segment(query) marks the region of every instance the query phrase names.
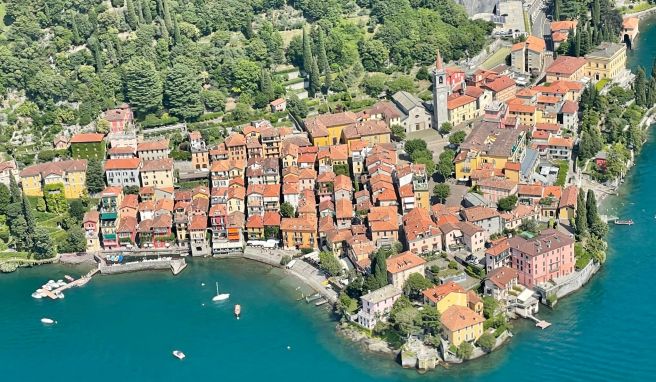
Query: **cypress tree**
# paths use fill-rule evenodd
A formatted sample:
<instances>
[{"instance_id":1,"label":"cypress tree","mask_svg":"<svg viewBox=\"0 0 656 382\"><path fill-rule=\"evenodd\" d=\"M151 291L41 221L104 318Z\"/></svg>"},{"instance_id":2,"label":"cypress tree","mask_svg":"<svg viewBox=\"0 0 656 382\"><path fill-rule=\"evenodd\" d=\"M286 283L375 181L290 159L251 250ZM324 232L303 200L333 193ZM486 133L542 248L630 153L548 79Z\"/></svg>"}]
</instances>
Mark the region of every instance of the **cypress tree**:
<instances>
[{"instance_id":1,"label":"cypress tree","mask_svg":"<svg viewBox=\"0 0 656 382\"><path fill-rule=\"evenodd\" d=\"M593 1L592 10L592 22L595 27L598 27L600 24L600 2L599 0L595 0Z\"/></svg>"},{"instance_id":2,"label":"cypress tree","mask_svg":"<svg viewBox=\"0 0 656 382\"><path fill-rule=\"evenodd\" d=\"M181 35L178 22L177 19L177 17L174 17L173 20L173 25L174 29L173 30L173 35L174 41L176 45L180 43L181 41Z\"/></svg>"},{"instance_id":3,"label":"cypress tree","mask_svg":"<svg viewBox=\"0 0 656 382\"><path fill-rule=\"evenodd\" d=\"M656 77L656 58L654 58L654 59L651 71L651 77Z\"/></svg>"},{"instance_id":4,"label":"cypress tree","mask_svg":"<svg viewBox=\"0 0 656 382\"><path fill-rule=\"evenodd\" d=\"M142 5L141 6L143 14L143 18L145 23L148 24L152 23L153 19L152 12L150 6L150 0L140 0Z\"/></svg>"},{"instance_id":5,"label":"cypress tree","mask_svg":"<svg viewBox=\"0 0 656 382\"><path fill-rule=\"evenodd\" d=\"M271 76L267 69L262 69L260 84L260 91L266 98L268 102L272 101L275 95L274 92Z\"/></svg>"},{"instance_id":6,"label":"cypress tree","mask_svg":"<svg viewBox=\"0 0 656 382\"><path fill-rule=\"evenodd\" d=\"M326 73L327 68L329 65L326 52L325 41L324 33L322 28L319 28L318 32L317 45L317 61L320 73Z\"/></svg>"},{"instance_id":7,"label":"cypress tree","mask_svg":"<svg viewBox=\"0 0 656 382\"><path fill-rule=\"evenodd\" d=\"M312 61L309 82L309 87L308 92L309 96L314 97L320 89L320 77L318 65L316 59L312 58Z\"/></svg>"},{"instance_id":8,"label":"cypress tree","mask_svg":"<svg viewBox=\"0 0 656 382\"><path fill-rule=\"evenodd\" d=\"M82 40L80 35L78 26L77 21L75 17L73 17L71 23L71 31L73 36L72 38L73 42L77 45L81 43Z\"/></svg>"},{"instance_id":9,"label":"cypress tree","mask_svg":"<svg viewBox=\"0 0 656 382\"><path fill-rule=\"evenodd\" d=\"M639 67L636 76L634 84L635 99L638 106L646 106L647 102L646 95L647 90L646 87L646 77L644 69L641 67Z\"/></svg>"},{"instance_id":10,"label":"cypress tree","mask_svg":"<svg viewBox=\"0 0 656 382\"><path fill-rule=\"evenodd\" d=\"M586 213L587 223L588 227L590 227L597 222L599 218L597 209L596 198L593 190L589 189L587 192L586 205Z\"/></svg>"},{"instance_id":11,"label":"cypress tree","mask_svg":"<svg viewBox=\"0 0 656 382\"><path fill-rule=\"evenodd\" d=\"M306 29L304 27L303 32L303 70L309 75L311 71L312 63L312 52L310 42Z\"/></svg>"},{"instance_id":12,"label":"cypress tree","mask_svg":"<svg viewBox=\"0 0 656 382\"><path fill-rule=\"evenodd\" d=\"M656 77L651 77L647 88L647 107L651 107L655 105L656 103Z\"/></svg>"},{"instance_id":13,"label":"cypress tree","mask_svg":"<svg viewBox=\"0 0 656 382\"><path fill-rule=\"evenodd\" d=\"M10 178L10 185L9 187L11 198L10 197L11 203L17 203L21 201L22 199L20 188L18 186L14 177L12 175Z\"/></svg>"},{"instance_id":14,"label":"cypress tree","mask_svg":"<svg viewBox=\"0 0 656 382\"><path fill-rule=\"evenodd\" d=\"M577 32L579 33L576 33L574 41L575 41L574 48L574 54L572 54L576 57L580 57L581 55L581 32Z\"/></svg>"},{"instance_id":15,"label":"cypress tree","mask_svg":"<svg viewBox=\"0 0 656 382\"><path fill-rule=\"evenodd\" d=\"M587 215L585 195L583 189L579 189L577 197L577 207L575 219L575 224L576 232L580 237L586 234L588 229L587 224Z\"/></svg>"},{"instance_id":16,"label":"cypress tree","mask_svg":"<svg viewBox=\"0 0 656 382\"><path fill-rule=\"evenodd\" d=\"M325 94L328 94L332 84L332 79L331 74L332 76L330 65L327 65L326 68L325 72L324 85L324 90Z\"/></svg>"},{"instance_id":17,"label":"cypress tree","mask_svg":"<svg viewBox=\"0 0 656 382\"><path fill-rule=\"evenodd\" d=\"M135 10L134 4L132 0L126 0L126 20L128 24L132 30L136 30L138 26L138 18L137 14Z\"/></svg>"},{"instance_id":18,"label":"cypress tree","mask_svg":"<svg viewBox=\"0 0 656 382\"><path fill-rule=\"evenodd\" d=\"M561 0L554 0L554 1L553 20L558 21L560 20L560 14Z\"/></svg>"},{"instance_id":19,"label":"cypress tree","mask_svg":"<svg viewBox=\"0 0 656 382\"><path fill-rule=\"evenodd\" d=\"M143 24L145 20L144 19L142 4L140 0L136 0L136 4L135 4L137 16L140 24Z\"/></svg>"},{"instance_id":20,"label":"cypress tree","mask_svg":"<svg viewBox=\"0 0 656 382\"><path fill-rule=\"evenodd\" d=\"M95 36L91 36L87 41L87 43L91 50L93 54L94 59L96 66L96 72L99 73L103 70L103 64L102 55L99 42Z\"/></svg>"},{"instance_id":21,"label":"cypress tree","mask_svg":"<svg viewBox=\"0 0 656 382\"><path fill-rule=\"evenodd\" d=\"M22 208L23 216L25 220L26 224L26 228L25 237L23 241L25 248L31 248L33 244L33 241L35 229L35 219L34 219L29 201L26 196L23 196L22 201Z\"/></svg>"},{"instance_id":22,"label":"cypress tree","mask_svg":"<svg viewBox=\"0 0 656 382\"><path fill-rule=\"evenodd\" d=\"M384 251L378 250L375 255L372 264L372 273L374 278L377 282L379 288L384 286L388 283L387 276L386 256Z\"/></svg>"},{"instance_id":23,"label":"cypress tree","mask_svg":"<svg viewBox=\"0 0 656 382\"><path fill-rule=\"evenodd\" d=\"M173 32L173 26L172 19L170 13L168 0L161 0L162 8L162 17L166 26L167 30L168 28L169 33Z\"/></svg>"}]
</instances>

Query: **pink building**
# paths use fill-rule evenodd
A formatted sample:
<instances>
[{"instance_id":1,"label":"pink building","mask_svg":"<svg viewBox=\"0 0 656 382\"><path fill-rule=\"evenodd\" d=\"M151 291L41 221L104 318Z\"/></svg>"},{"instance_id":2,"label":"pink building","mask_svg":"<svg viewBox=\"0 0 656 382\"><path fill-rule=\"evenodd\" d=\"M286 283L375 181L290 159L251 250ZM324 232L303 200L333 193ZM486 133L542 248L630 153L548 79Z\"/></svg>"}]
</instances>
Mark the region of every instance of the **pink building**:
<instances>
[{"instance_id":1,"label":"pink building","mask_svg":"<svg viewBox=\"0 0 656 382\"><path fill-rule=\"evenodd\" d=\"M485 198L494 203L498 203L500 199L516 194L518 186L517 183L509 179L502 177L489 177L491 178L482 179L477 182L477 186Z\"/></svg>"},{"instance_id":2,"label":"pink building","mask_svg":"<svg viewBox=\"0 0 656 382\"><path fill-rule=\"evenodd\" d=\"M517 269L520 283L530 288L553 279L569 275L575 270L574 247L575 238L553 229L546 229L536 237L528 240L518 236L509 239L512 261L512 268Z\"/></svg>"},{"instance_id":3,"label":"pink building","mask_svg":"<svg viewBox=\"0 0 656 382\"><path fill-rule=\"evenodd\" d=\"M125 131L129 127L130 127L133 121L133 114L131 109L128 104L123 104L118 107L119 108L107 110L105 113L105 118L110 124L110 133L117 133Z\"/></svg>"},{"instance_id":4,"label":"pink building","mask_svg":"<svg viewBox=\"0 0 656 382\"><path fill-rule=\"evenodd\" d=\"M374 328L378 321L384 320L391 310L393 305L403 292L400 289L390 284L388 285L362 296L361 295L362 308L357 315L357 322L362 326L370 330Z\"/></svg>"}]
</instances>

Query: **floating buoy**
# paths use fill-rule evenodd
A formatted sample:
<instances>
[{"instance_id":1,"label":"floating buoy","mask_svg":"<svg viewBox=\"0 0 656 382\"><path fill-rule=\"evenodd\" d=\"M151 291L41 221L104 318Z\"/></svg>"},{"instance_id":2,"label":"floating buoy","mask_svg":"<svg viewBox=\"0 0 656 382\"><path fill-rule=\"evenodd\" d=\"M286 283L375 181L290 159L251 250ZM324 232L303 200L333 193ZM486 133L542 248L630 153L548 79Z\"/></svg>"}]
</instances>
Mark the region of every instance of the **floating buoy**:
<instances>
[{"instance_id":1,"label":"floating buoy","mask_svg":"<svg viewBox=\"0 0 656 382\"><path fill-rule=\"evenodd\" d=\"M201 286L205 286L205 283L201 283Z\"/></svg>"},{"instance_id":2,"label":"floating buoy","mask_svg":"<svg viewBox=\"0 0 656 382\"><path fill-rule=\"evenodd\" d=\"M287 350L291 350L291 346L287 346Z\"/></svg>"}]
</instances>

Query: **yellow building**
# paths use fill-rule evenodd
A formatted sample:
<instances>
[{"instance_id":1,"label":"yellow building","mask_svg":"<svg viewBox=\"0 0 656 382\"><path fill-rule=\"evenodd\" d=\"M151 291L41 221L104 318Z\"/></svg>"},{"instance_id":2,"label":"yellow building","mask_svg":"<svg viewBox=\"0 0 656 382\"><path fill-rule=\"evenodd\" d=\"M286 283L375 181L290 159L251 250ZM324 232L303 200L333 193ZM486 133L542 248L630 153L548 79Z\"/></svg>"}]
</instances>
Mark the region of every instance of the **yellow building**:
<instances>
[{"instance_id":1,"label":"yellow building","mask_svg":"<svg viewBox=\"0 0 656 382\"><path fill-rule=\"evenodd\" d=\"M355 124L357 121L357 116L353 113L348 111L346 112L331 114L324 114L315 116L308 118L304 121L305 127L309 133L312 141L315 146L326 146L335 145L339 143L341 139L343 130L346 127Z\"/></svg>"},{"instance_id":2,"label":"yellow building","mask_svg":"<svg viewBox=\"0 0 656 382\"><path fill-rule=\"evenodd\" d=\"M423 291L424 301L432 306L436 306L439 313L442 314L448 309L453 306L458 306L467 307L468 301L467 292L459 285L451 281L451 282L430 288Z\"/></svg>"},{"instance_id":3,"label":"yellow building","mask_svg":"<svg viewBox=\"0 0 656 382\"><path fill-rule=\"evenodd\" d=\"M43 186L53 184L63 184L65 198L69 199L80 198L86 191L86 177L87 161L83 159L79 160L69 160L57 162L52 162L39 164L27 167L20 173L23 192L27 196L43 196Z\"/></svg>"},{"instance_id":4,"label":"yellow building","mask_svg":"<svg viewBox=\"0 0 656 382\"><path fill-rule=\"evenodd\" d=\"M159 159L143 161L143 165L140 172L140 175L143 187L151 186L160 188L165 187L174 187L173 160L169 158L164 159Z\"/></svg>"},{"instance_id":5,"label":"yellow building","mask_svg":"<svg viewBox=\"0 0 656 382\"><path fill-rule=\"evenodd\" d=\"M594 83L602 79L614 79L626 68L626 45L617 43L603 42L601 45L589 53L585 55L586 62L585 73Z\"/></svg>"},{"instance_id":6,"label":"yellow building","mask_svg":"<svg viewBox=\"0 0 656 382\"><path fill-rule=\"evenodd\" d=\"M460 95L454 97L450 96L447 102L449 121L452 125L457 125L472 120L478 116L477 99L468 95Z\"/></svg>"},{"instance_id":7,"label":"yellow building","mask_svg":"<svg viewBox=\"0 0 656 382\"><path fill-rule=\"evenodd\" d=\"M443 330L449 342L453 345L457 347L463 342L474 342L483 334L484 330L483 324L484 318L466 306L453 305L441 315L441 321L443 326Z\"/></svg>"},{"instance_id":8,"label":"yellow building","mask_svg":"<svg viewBox=\"0 0 656 382\"><path fill-rule=\"evenodd\" d=\"M377 144L390 143L391 130L383 120L369 120L367 121L359 122L353 125L347 126L343 129L342 135L343 139L342 141L348 145L348 152L352 153L352 145L361 141L365 142L367 146L371 147Z\"/></svg>"},{"instance_id":9,"label":"yellow building","mask_svg":"<svg viewBox=\"0 0 656 382\"><path fill-rule=\"evenodd\" d=\"M460 150L455 159L455 166L456 180L468 182L472 171L488 166L498 170L503 170L507 162L519 162L523 157L526 147L526 132L519 129L508 129L500 128L495 124L489 124L484 122L476 126L460 146Z\"/></svg>"},{"instance_id":10,"label":"yellow building","mask_svg":"<svg viewBox=\"0 0 656 382\"><path fill-rule=\"evenodd\" d=\"M430 195L428 191L429 190L424 189L420 190L416 189L414 189L414 194L416 206L417 208L430 209Z\"/></svg>"},{"instance_id":11,"label":"yellow building","mask_svg":"<svg viewBox=\"0 0 656 382\"><path fill-rule=\"evenodd\" d=\"M281 228L283 239L283 245L285 249L298 249L303 248L314 249L318 248L317 229L317 220L316 216L310 216L295 218L283 218L281 222Z\"/></svg>"}]
</instances>

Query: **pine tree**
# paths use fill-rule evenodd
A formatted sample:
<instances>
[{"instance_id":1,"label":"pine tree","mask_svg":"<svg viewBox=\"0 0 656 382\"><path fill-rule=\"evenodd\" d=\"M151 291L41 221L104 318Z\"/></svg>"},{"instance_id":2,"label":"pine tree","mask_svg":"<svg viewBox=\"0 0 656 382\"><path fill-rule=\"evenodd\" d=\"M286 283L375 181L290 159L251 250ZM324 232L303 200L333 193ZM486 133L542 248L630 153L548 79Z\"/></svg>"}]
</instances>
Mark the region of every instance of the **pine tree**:
<instances>
[{"instance_id":1,"label":"pine tree","mask_svg":"<svg viewBox=\"0 0 656 382\"><path fill-rule=\"evenodd\" d=\"M267 69L262 69L261 77L260 82L260 92L264 95L268 102L272 101L275 97L274 90L270 73Z\"/></svg>"},{"instance_id":2,"label":"pine tree","mask_svg":"<svg viewBox=\"0 0 656 382\"><path fill-rule=\"evenodd\" d=\"M321 74L322 73L326 73L327 68L329 65L326 52L324 32L322 28L319 28L318 32L317 45L317 63Z\"/></svg>"},{"instance_id":3,"label":"pine tree","mask_svg":"<svg viewBox=\"0 0 656 382\"><path fill-rule=\"evenodd\" d=\"M147 25L148 24L152 23L153 19L152 12L150 6L150 0L140 0L142 5L141 6L143 14L144 21Z\"/></svg>"},{"instance_id":4,"label":"pine tree","mask_svg":"<svg viewBox=\"0 0 656 382\"><path fill-rule=\"evenodd\" d=\"M641 67L639 67L636 76L634 84L635 101L638 106L646 106L647 102L646 95L647 90L646 87L647 86L646 81L646 77L644 69Z\"/></svg>"},{"instance_id":5,"label":"pine tree","mask_svg":"<svg viewBox=\"0 0 656 382\"><path fill-rule=\"evenodd\" d=\"M195 119L203 113L204 109L200 93L202 89L199 73L191 66L183 63L176 63L167 76L165 87L165 103L171 113L185 120Z\"/></svg>"},{"instance_id":6,"label":"pine tree","mask_svg":"<svg viewBox=\"0 0 656 382\"><path fill-rule=\"evenodd\" d=\"M134 110L139 115L145 115L152 112L156 112L160 110L162 103L162 83L158 72L152 62L138 56L131 59L124 67L124 80L127 98Z\"/></svg>"},{"instance_id":7,"label":"pine tree","mask_svg":"<svg viewBox=\"0 0 656 382\"><path fill-rule=\"evenodd\" d=\"M311 66L309 82L308 95L313 98L319 90L321 85L320 82L320 77L318 65L317 60L313 58Z\"/></svg>"},{"instance_id":8,"label":"pine tree","mask_svg":"<svg viewBox=\"0 0 656 382\"><path fill-rule=\"evenodd\" d=\"M128 24L132 30L136 30L139 24L138 16L137 15L133 1L134 0L125 0L126 8L126 20Z\"/></svg>"},{"instance_id":9,"label":"pine tree","mask_svg":"<svg viewBox=\"0 0 656 382\"><path fill-rule=\"evenodd\" d=\"M10 178L10 185L9 187L11 198L10 197L11 203L17 203L21 201L22 199L20 188L19 188L15 179L12 175Z\"/></svg>"},{"instance_id":10,"label":"pine tree","mask_svg":"<svg viewBox=\"0 0 656 382\"><path fill-rule=\"evenodd\" d=\"M595 27L599 27L600 23L600 2L599 0L595 0L593 1L592 10L592 23Z\"/></svg>"},{"instance_id":11,"label":"pine tree","mask_svg":"<svg viewBox=\"0 0 656 382\"><path fill-rule=\"evenodd\" d=\"M586 213L587 223L588 227L592 227L599 219L597 208L596 199L594 192L591 188L587 191L586 206Z\"/></svg>"},{"instance_id":12,"label":"pine tree","mask_svg":"<svg viewBox=\"0 0 656 382\"><path fill-rule=\"evenodd\" d=\"M580 236L584 236L587 232L587 215L585 195L583 189L579 189L577 197L577 207L575 219L575 223L576 233Z\"/></svg>"},{"instance_id":13,"label":"pine tree","mask_svg":"<svg viewBox=\"0 0 656 382\"><path fill-rule=\"evenodd\" d=\"M304 27L303 32L303 69L305 73L309 75L311 71L312 63L313 59L310 39L309 38L306 29Z\"/></svg>"},{"instance_id":14,"label":"pine tree","mask_svg":"<svg viewBox=\"0 0 656 382\"><path fill-rule=\"evenodd\" d=\"M82 39L80 34L79 29L76 18L74 16L71 20L71 25L72 39L73 43L77 45L81 43Z\"/></svg>"}]
</instances>

